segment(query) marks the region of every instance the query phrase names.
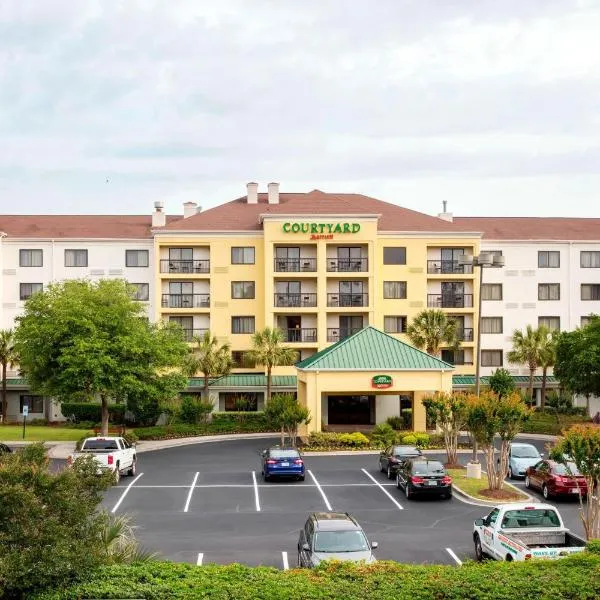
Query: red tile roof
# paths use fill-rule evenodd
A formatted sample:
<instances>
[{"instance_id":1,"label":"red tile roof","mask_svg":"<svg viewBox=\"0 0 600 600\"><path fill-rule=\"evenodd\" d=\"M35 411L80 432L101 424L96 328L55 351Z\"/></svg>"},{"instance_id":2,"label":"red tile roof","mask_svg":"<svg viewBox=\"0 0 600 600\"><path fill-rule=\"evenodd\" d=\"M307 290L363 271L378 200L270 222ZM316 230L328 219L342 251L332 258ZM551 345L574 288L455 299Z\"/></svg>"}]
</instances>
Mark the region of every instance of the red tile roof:
<instances>
[{"instance_id":1,"label":"red tile roof","mask_svg":"<svg viewBox=\"0 0 600 600\"><path fill-rule=\"evenodd\" d=\"M263 214L280 215L304 215L308 216L334 214L380 214L378 229L384 231L430 231L449 232L461 230L451 223L441 219L360 194L347 194L325 193L318 189L307 193L280 193L278 204L267 204L267 194L260 192L258 204L248 204L245 196L166 226L163 231L258 231L263 229L258 217Z\"/></svg>"},{"instance_id":2,"label":"red tile roof","mask_svg":"<svg viewBox=\"0 0 600 600\"><path fill-rule=\"evenodd\" d=\"M137 239L152 238L151 227L152 215L0 215L0 231L5 233L14 238L44 238L55 239L78 238L104 238ZM181 219L180 215L167 217L167 223Z\"/></svg>"},{"instance_id":3,"label":"red tile roof","mask_svg":"<svg viewBox=\"0 0 600 600\"><path fill-rule=\"evenodd\" d=\"M496 240L593 240L600 241L600 218L565 218L543 217L455 217L453 223L463 231L482 231L485 239Z\"/></svg>"}]
</instances>

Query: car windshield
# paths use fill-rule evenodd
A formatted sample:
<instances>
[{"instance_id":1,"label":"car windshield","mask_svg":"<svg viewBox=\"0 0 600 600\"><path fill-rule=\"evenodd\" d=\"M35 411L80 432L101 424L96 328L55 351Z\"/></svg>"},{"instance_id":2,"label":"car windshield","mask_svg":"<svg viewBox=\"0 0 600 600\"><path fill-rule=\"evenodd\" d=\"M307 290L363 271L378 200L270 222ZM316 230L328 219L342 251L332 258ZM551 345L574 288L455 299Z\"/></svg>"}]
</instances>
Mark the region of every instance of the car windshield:
<instances>
[{"instance_id":1,"label":"car windshield","mask_svg":"<svg viewBox=\"0 0 600 600\"><path fill-rule=\"evenodd\" d=\"M325 531L316 533L315 537L314 548L315 552L331 553L354 552L368 551L369 549L366 539L363 532L359 530L346 530L344 531Z\"/></svg>"},{"instance_id":2,"label":"car windshield","mask_svg":"<svg viewBox=\"0 0 600 600\"><path fill-rule=\"evenodd\" d=\"M404 456L419 455L420 451L416 447L402 446L398 446L393 448L392 453L395 456Z\"/></svg>"},{"instance_id":3,"label":"car windshield","mask_svg":"<svg viewBox=\"0 0 600 600\"><path fill-rule=\"evenodd\" d=\"M445 469L441 462L430 461L432 462L422 462L413 463L412 473L416 475L445 474Z\"/></svg>"},{"instance_id":4,"label":"car windshield","mask_svg":"<svg viewBox=\"0 0 600 600\"><path fill-rule=\"evenodd\" d=\"M297 450L289 449L288 450L282 449L271 449L270 452L270 456L277 459L288 458L298 458L299 454Z\"/></svg>"},{"instance_id":5,"label":"car windshield","mask_svg":"<svg viewBox=\"0 0 600 600\"><path fill-rule=\"evenodd\" d=\"M514 458L539 458L539 452L533 447L512 447L511 453Z\"/></svg>"},{"instance_id":6,"label":"car windshield","mask_svg":"<svg viewBox=\"0 0 600 600\"><path fill-rule=\"evenodd\" d=\"M502 528L512 529L525 528L547 528L560 527L560 520L556 512L550 509L525 509L521 510L511 510L506 512L502 521Z\"/></svg>"},{"instance_id":7,"label":"car windshield","mask_svg":"<svg viewBox=\"0 0 600 600\"><path fill-rule=\"evenodd\" d=\"M567 476L571 475L576 476L581 476L580 472L575 464L576 463L568 462L566 466L562 464L556 464L553 469L555 474L562 476Z\"/></svg>"},{"instance_id":8,"label":"car windshield","mask_svg":"<svg viewBox=\"0 0 600 600\"><path fill-rule=\"evenodd\" d=\"M110 440L106 439L104 440L99 439L95 440L86 440L81 450L106 451L117 450L118 446L116 440Z\"/></svg>"}]
</instances>

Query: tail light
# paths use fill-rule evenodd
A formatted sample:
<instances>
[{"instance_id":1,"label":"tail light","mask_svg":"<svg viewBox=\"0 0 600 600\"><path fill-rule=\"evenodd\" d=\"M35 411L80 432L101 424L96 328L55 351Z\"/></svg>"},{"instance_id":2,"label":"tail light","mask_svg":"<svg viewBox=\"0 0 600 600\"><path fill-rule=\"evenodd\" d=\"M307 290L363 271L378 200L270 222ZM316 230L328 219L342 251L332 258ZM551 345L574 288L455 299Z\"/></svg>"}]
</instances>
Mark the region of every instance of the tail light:
<instances>
[{"instance_id":1,"label":"tail light","mask_svg":"<svg viewBox=\"0 0 600 600\"><path fill-rule=\"evenodd\" d=\"M422 477L412 476L411 477L411 483L416 484L424 484L425 482L425 481Z\"/></svg>"},{"instance_id":2,"label":"tail light","mask_svg":"<svg viewBox=\"0 0 600 600\"><path fill-rule=\"evenodd\" d=\"M446 475L446 476L443 477L442 482L444 484L448 485L452 483L452 479L451 477Z\"/></svg>"},{"instance_id":3,"label":"tail light","mask_svg":"<svg viewBox=\"0 0 600 600\"><path fill-rule=\"evenodd\" d=\"M108 465L112 465L114 463L114 459L113 455L109 454L108 457Z\"/></svg>"},{"instance_id":4,"label":"tail light","mask_svg":"<svg viewBox=\"0 0 600 600\"><path fill-rule=\"evenodd\" d=\"M272 459L268 459L266 462L267 464L271 464L272 465L277 463L277 461Z\"/></svg>"},{"instance_id":5,"label":"tail light","mask_svg":"<svg viewBox=\"0 0 600 600\"><path fill-rule=\"evenodd\" d=\"M560 476L555 476L555 481L558 483L566 483L570 480L566 477Z\"/></svg>"},{"instance_id":6,"label":"tail light","mask_svg":"<svg viewBox=\"0 0 600 600\"><path fill-rule=\"evenodd\" d=\"M71 455L69 455L67 459L67 465L69 465L69 466L73 464L73 456Z\"/></svg>"},{"instance_id":7,"label":"tail light","mask_svg":"<svg viewBox=\"0 0 600 600\"><path fill-rule=\"evenodd\" d=\"M532 559L532 555L530 554L526 554L524 557L525 560L529 560Z\"/></svg>"},{"instance_id":8,"label":"tail light","mask_svg":"<svg viewBox=\"0 0 600 600\"><path fill-rule=\"evenodd\" d=\"M303 460L301 459L297 459L293 462L298 465L302 465L303 464Z\"/></svg>"}]
</instances>

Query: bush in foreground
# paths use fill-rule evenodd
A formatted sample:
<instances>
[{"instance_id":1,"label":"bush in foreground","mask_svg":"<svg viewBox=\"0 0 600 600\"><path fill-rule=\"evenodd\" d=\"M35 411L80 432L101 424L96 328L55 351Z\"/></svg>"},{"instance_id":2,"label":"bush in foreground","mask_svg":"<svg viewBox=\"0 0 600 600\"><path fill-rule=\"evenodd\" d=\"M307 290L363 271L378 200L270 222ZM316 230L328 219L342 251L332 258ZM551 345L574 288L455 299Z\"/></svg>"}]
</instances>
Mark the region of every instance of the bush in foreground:
<instances>
[{"instance_id":1,"label":"bush in foreground","mask_svg":"<svg viewBox=\"0 0 600 600\"><path fill-rule=\"evenodd\" d=\"M311 600L315 599L374 600L522 600L534 598L538 600L594 600L600 597L600 557L589 553L555 562L498 563L492 561L482 564L467 563L461 569L449 566L413 566L387 562L366 566L332 563L312 571L304 570L280 571L270 568L252 568L239 565L197 567L183 564L155 563L131 566L106 567L93 574L88 580L65 590L51 591L37 595L32 600L78 600L82 598L142 598L146 600L181 599L212 599Z\"/></svg>"}]
</instances>

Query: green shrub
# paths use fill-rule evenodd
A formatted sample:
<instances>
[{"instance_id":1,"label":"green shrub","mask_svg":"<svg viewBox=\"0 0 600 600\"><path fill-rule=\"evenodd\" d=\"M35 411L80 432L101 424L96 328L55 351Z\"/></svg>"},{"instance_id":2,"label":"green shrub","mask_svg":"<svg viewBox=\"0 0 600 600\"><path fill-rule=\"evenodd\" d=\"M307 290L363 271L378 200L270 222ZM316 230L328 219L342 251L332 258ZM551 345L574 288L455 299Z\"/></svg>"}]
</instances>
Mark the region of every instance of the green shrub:
<instances>
[{"instance_id":1,"label":"green shrub","mask_svg":"<svg viewBox=\"0 0 600 600\"><path fill-rule=\"evenodd\" d=\"M41 418L37 418L35 419L27 420L27 425L34 426L44 426L48 425L48 423L47 419Z\"/></svg>"},{"instance_id":2,"label":"green shrub","mask_svg":"<svg viewBox=\"0 0 600 600\"><path fill-rule=\"evenodd\" d=\"M417 438L415 434L409 434L402 437L402 444L411 445L416 445L417 443Z\"/></svg>"},{"instance_id":3,"label":"green shrub","mask_svg":"<svg viewBox=\"0 0 600 600\"><path fill-rule=\"evenodd\" d=\"M424 449L428 448L430 444L430 438L429 434L425 433L415 433L414 436L416 440L416 443L417 447Z\"/></svg>"},{"instance_id":4,"label":"green shrub","mask_svg":"<svg viewBox=\"0 0 600 600\"><path fill-rule=\"evenodd\" d=\"M382 423L375 426L372 433L372 440L375 445L380 448L385 448L393 444L396 437L396 433L392 427L387 423Z\"/></svg>"},{"instance_id":5,"label":"green shrub","mask_svg":"<svg viewBox=\"0 0 600 600\"><path fill-rule=\"evenodd\" d=\"M61 404L62 414L66 417L74 416L77 422L86 421L97 423L101 423L101 405L98 403L81 403L65 402ZM108 406L109 416L110 423L122 423L125 410L125 405L121 404L111 404Z\"/></svg>"},{"instance_id":6,"label":"green shrub","mask_svg":"<svg viewBox=\"0 0 600 600\"><path fill-rule=\"evenodd\" d=\"M368 437L363 434L359 432L355 432L351 433L343 433L339 434L339 440L340 444L355 448L366 447L370 445L370 441Z\"/></svg>"},{"instance_id":7,"label":"green shrub","mask_svg":"<svg viewBox=\"0 0 600 600\"><path fill-rule=\"evenodd\" d=\"M197 395L186 395L182 398L179 417L183 423L196 425L197 424L206 422L208 415L212 412L214 407L212 403L203 401Z\"/></svg>"},{"instance_id":8,"label":"green shrub","mask_svg":"<svg viewBox=\"0 0 600 600\"><path fill-rule=\"evenodd\" d=\"M559 435L564 429L568 429L571 425L579 423L589 423L591 418L577 415L560 415L558 416L545 411L538 411L533 413L524 425L523 430L524 433L532 433L552 435Z\"/></svg>"},{"instance_id":9,"label":"green shrub","mask_svg":"<svg viewBox=\"0 0 600 600\"><path fill-rule=\"evenodd\" d=\"M600 539L596 539L592 540L589 540L586 545L586 550L591 553L595 554L600 555Z\"/></svg>"},{"instance_id":10,"label":"green shrub","mask_svg":"<svg viewBox=\"0 0 600 600\"><path fill-rule=\"evenodd\" d=\"M399 416L393 416L387 418L386 423L391 426L394 430L398 431L403 429L405 427L405 423L403 418Z\"/></svg>"}]
</instances>

